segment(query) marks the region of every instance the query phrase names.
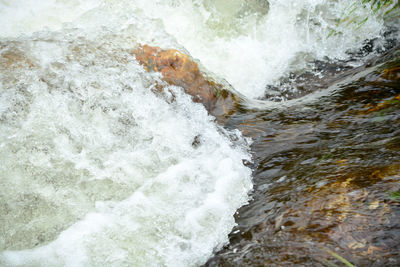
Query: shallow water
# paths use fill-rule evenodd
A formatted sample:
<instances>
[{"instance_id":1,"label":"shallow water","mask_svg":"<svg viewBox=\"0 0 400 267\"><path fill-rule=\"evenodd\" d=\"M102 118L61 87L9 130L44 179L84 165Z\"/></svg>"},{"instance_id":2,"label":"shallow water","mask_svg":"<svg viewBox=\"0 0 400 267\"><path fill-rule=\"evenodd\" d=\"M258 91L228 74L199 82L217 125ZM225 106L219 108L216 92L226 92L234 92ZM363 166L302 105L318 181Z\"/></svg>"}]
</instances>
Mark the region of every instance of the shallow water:
<instances>
[{"instance_id":1,"label":"shallow water","mask_svg":"<svg viewBox=\"0 0 400 267\"><path fill-rule=\"evenodd\" d=\"M0 5L0 181L0 266L112 266L287 265L315 265L339 263L326 249L332 250L358 265L399 265L399 207L397 195L399 188L399 90L398 19L385 21L380 13L373 14L368 7L357 9L350 14L358 20L366 16L370 17L361 27L336 21L346 17L355 2L312 0L293 1L231 0L228 5L223 1L135 1L17 1L1 0ZM147 73L131 54L139 43L177 49L192 55L206 73L222 83L228 83L244 97L243 105L218 125L201 104L195 103L179 87L166 85L159 73Z\"/></svg>"},{"instance_id":2,"label":"shallow water","mask_svg":"<svg viewBox=\"0 0 400 267\"><path fill-rule=\"evenodd\" d=\"M340 82L333 94L315 100L309 104L265 111L247 111L232 118L231 125L240 129L255 140L251 147L254 158L254 176L255 190L251 193L252 201L240 209L237 218L237 225L230 236L230 244L208 262L206 266L295 266L329 266L329 263L343 264L325 250L331 250L358 266L398 266L400 262L400 199L395 197L400 188L400 49L396 47L370 64L352 71L352 73L367 73L350 82ZM349 74L342 74L341 80Z\"/></svg>"}]
</instances>

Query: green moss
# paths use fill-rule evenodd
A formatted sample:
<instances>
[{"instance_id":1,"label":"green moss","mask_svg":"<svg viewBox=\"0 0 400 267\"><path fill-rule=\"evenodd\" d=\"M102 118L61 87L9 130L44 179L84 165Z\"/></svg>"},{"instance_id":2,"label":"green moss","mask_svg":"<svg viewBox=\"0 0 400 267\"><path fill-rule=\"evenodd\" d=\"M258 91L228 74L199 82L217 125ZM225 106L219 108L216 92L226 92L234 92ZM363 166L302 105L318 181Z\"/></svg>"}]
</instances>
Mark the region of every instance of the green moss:
<instances>
[{"instance_id":1,"label":"green moss","mask_svg":"<svg viewBox=\"0 0 400 267\"><path fill-rule=\"evenodd\" d=\"M400 191L396 191L394 192L390 192L389 195L390 198L395 201L400 201Z\"/></svg>"}]
</instances>

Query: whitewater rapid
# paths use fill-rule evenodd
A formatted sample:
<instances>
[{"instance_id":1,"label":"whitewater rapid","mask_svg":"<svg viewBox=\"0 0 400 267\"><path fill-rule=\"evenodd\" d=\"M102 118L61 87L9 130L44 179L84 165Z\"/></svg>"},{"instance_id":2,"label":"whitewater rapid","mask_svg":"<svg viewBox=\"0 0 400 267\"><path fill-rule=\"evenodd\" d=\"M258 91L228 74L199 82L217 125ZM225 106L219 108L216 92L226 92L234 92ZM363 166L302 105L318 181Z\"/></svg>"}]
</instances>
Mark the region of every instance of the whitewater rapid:
<instances>
[{"instance_id":1,"label":"whitewater rapid","mask_svg":"<svg viewBox=\"0 0 400 267\"><path fill-rule=\"evenodd\" d=\"M241 161L250 159L247 142L238 131L228 132L215 124L202 105L194 103L181 89L163 84L158 73L147 73L128 52L121 49L109 31L97 32L93 39L77 30L57 32L49 32L37 34L8 43L2 50L0 134L1 145L0 158L2 224L0 266L97 266L102 263L111 266L184 266L201 264L210 256L213 250L226 242L228 234L234 225L233 213L247 201L247 192L252 188L250 171ZM153 92L157 83L165 86L165 95ZM8 58L14 58L14 62L6 67Z\"/></svg>"},{"instance_id":2,"label":"whitewater rapid","mask_svg":"<svg viewBox=\"0 0 400 267\"><path fill-rule=\"evenodd\" d=\"M346 60L350 58L349 52L359 51L366 40L373 40L375 48L383 47L385 40L385 32L384 9L374 13L369 6L360 4L360 0L340 0L336 1L316 0L269 0L229 0L154 0L144 1L140 0L68 1L55 0L37 1L14 1L4 0L0 5L0 22L3 26L0 32L0 36L15 36L45 29L58 30L64 27L75 27L86 28L105 27L115 31L125 27L132 27L144 29L136 37L139 41L165 48L178 48L187 51L210 71L227 80L238 91L250 98L258 98L264 96L267 85L279 85L279 80L291 73L297 73L310 68L310 64L316 60ZM395 0L393 5L399 4Z\"/></svg>"},{"instance_id":3,"label":"whitewater rapid","mask_svg":"<svg viewBox=\"0 0 400 267\"><path fill-rule=\"evenodd\" d=\"M239 131L229 131L219 126L200 104L193 103L181 88L164 84L159 73L147 73L130 53L139 43L179 49L192 55L204 68L230 83L238 91L250 99L264 95L266 85L276 83L288 73L300 71L307 67L307 62L323 58L345 59L349 50L360 48L364 40L382 38L384 23L381 17L373 16L357 31L335 23L348 5L348 1L303 0L299 1L226 1L143 1L135 0L83 1L73 0L19 1L1 0L0 5L0 151L0 266L197 266L205 263L212 253L228 242L228 234L235 225L234 216L237 209L248 202L248 193L252 189L251 170L242 163L251 160L249 150L250 140L243 137ZM371 14L369 9L360 9L355 14L360 17ZM333 28L343 33L327 37ZM162 85L164 93L154 90Z\"/></svg>"}]
</instances>

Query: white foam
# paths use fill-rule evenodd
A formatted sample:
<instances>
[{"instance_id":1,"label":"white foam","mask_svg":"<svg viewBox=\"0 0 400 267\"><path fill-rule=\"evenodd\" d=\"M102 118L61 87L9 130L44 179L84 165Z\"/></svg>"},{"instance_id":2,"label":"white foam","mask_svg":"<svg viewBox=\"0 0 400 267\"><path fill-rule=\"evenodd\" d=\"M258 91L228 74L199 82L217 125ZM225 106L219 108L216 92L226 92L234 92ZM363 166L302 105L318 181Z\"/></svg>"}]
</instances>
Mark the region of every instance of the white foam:
<instances>
[{"instance_id":1,"label":"white foam","mask_svg":"<svg viewBox=\"0 0 400 267\"><path fill-rule=\"evenodd\" d=\"M304 59L347 58L346 50L358 48L365 39L379 37L384 24L381 18L373 16L359 29L338 27L344 34L326 37L350 2L313 0L289 1L270 1L268 14L262 1L231 1L227 7L223 0L209 1L108 0L104 1L21 1L1 0L0 5L0 59L6 53L11 53L15 64L8 65L2 59L0 76L0 200L2 233L0 237L0 265L5 266L190 266L203 264L211 254L225 243L234 224L233 213L247 201L247 193L252 187L250 170L241 163L243 159L250 160L247 141L237 132L232 133L239 141L232 141L225 130L217 127L200 104L195 104L177 87L168 87L175 96L169 98L152 92L160 82L159 75L146 73L127 52L139 42L169 48L185 48L207 68L234 85L235 89L251 98L263 95L266 84L273 84L289 72L304 69ZM371 15L367 9L359 9L357 16Z\"/></svg>"},{"instance_id":2,"label":"white foam","mask_svg":"<svg viewBox=\"0 0 400 267\"><path fill-rule=\"evenodd\" d=\"M206 68L226 79L240 92L251 98L263 96L266 85L273 85L282 77L293 71L300 71L306 67L307 61L331 59L348 59L348 51L360 48L366 39L380 38L384 25L382 14L373 14L369 7L363 8L357 1L293 0L270 0L268 14L253 20L244 18L238 15L243 4L256 5L259 1L229 1L225 5L227 10L229 5L237 10L229 10L228 15L218 7L219 0L213 6L212 1L162 1L158 0L146 1L133 1L141 7L147 16L161 19L167 31L177 38L178 42L184 45L194 57L198 58ZM356 2L358 7L350 16L360 21L366 17L370 18L361 27L357 28L353 25L337 24L338 20L345 18L348 11ZM218 26L209 23L214 18L219 16L220 20ZM336 35L328 36L332 30L342 33ZM228 29L234 27L233 33L223 34ZM247 18L252 16L250 9ZM214 8L206 8L210 5Z\"/></svg>"},{"instance_id":3,"label":"white foam","mask_svg":"<svg viewBox=\"0 0 400 267\"><path fill-rule=\"evenodd\" d=\"M167 48L178 47L182 49L182 45L209 70L224 78L240 92L250 98L256 98L264 95L266 86L277 84L279 80L290 72L298 72L307 67L306 63L314 60L339 59L343 60L349 58L348 51L359 49L365 40L378 38L377 44L383 39L381 35L385 25L382 15L384 11L374 14L368 6L363 8L358 0L340 0L336 1L316 0L270 0L268 5L262 0L199 1L187 0L147 0L61 1L46 0L39 3L32 1L27 2L3 0L0 18L3 26L0 30L0 36L15 36L21 33L29 34L45 27L52 29L60 29L64 22L69 22L71 27L79 27L85 29L103 26L113 31L132 27L138 41ZM349 25L338 21L347 17L354 19L355 23ZM357 24L367 17L367 21L358 28ZM329 35L333 30L339 34Z\"/></svg>"},{"instance_id":4,"label":"white foam","mask_svg":"<svg viewBox=\"0 0 400 267\"><path fill-rule=\"evenodd\" d=\"M104 30L84 38L81 30L66 30L58 33L43 32L4 43L5 47L1 52L18 51L21 62L11 65L0 73L3 86L0 96L0 103L4 103L0 116L0 184L0 202L3 208L0 222L3 230L0 242L0 266L162 266L189 266L202 264L211 256L214 249L222 246L235 223L233 216L236 210L247 201L247 193L252 187L250 170L242 164L242 159L250 160L247 142L238 131L229 133L215 124L202 105L194 103L180 88L168 86L174 97L169 98L153 92L156 83L162 84L158 74L149 74L118 44L131 30L122 31L117 34ZM234 142L227 135L234 135L239 140ZM12 77L20 73L17 83Z\"/></svg>"},{"instance_id":5,"label":"white foam","mask_svg":"<svg viewBox=\"0 0 400 267\"><path fill-rule=\"evenodd\" d=\"M101 2L94 0L85 1L73 0L66 1L52 0L43 0L39 1L35 0L2 0L0 3L0 25L2 25L0 32L0 36L14 37L23 34L29 34L33 32L43 30L44 26L52 30L57 30L61 28L63 23L72 22L87 11L90 10L99 5Z\"/></svg>"}]
</instances>

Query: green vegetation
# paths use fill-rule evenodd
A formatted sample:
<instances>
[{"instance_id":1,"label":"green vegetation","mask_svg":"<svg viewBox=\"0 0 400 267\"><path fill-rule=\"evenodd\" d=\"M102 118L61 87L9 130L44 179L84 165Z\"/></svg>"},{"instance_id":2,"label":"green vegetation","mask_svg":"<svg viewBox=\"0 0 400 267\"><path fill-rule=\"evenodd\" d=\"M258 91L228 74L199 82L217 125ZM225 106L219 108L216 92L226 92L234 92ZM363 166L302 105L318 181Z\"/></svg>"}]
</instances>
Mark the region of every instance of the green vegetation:
<instances>
[{"instance_id":1,"label":"green vegetation","mask_svg":"<svg viewBox=\"0 0 400 267\"><path fill-rule=\"evenodd\" d=\"M400 191L395 191L397 192L393 192L389 193L391 199L395 201L400 201Z\"/></svg>"},{"instance_id":2,"label":"green vegetation","mask_svg":"<svg viewBox=\"0 0 400 267\"><path fill-rule=\"evenodd\" d=\"M362 4L364 5L366 4L370 4L370 7L373 11L375 13L382 9L384 9L385 13L384 14L386 15L393 11L397 8L399 8L399 4L397 1L391 0L362 0Z\"/></svg>"},{"instance_id":3,"label":"green vegetation","mask_svg":"<svg viewBox=\"0 0 400 267\"><path fill-rule=\"evenodd\" d=\"M346 8L343 12L341 17L336 24L336 28L341 25L352 26L358 29L369 20L369 16L365 17L360 17L355 14L358 9L363 8L367 8L371 9L373 15L381 16L386 20L400 17L400 5L398 0L362 0L353 3ZM328 36L336 35L341 33L336 29L332 29Z\"/></svg>"},{"instance_id":4,"label":"green vegetation","mask_svg":"<svg viewBox=\"0 0 400 267\"><path fill-rule=\"evenodd\" d=\"M326 248L323 249L338 260L342 262L344 264L349 267L355 267L355 265L354 265L344 258L331 250ZM325 262L328 264L328 265L336 267L337 265L328 261Z\"/></svg>"}]
</instances>

